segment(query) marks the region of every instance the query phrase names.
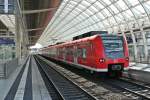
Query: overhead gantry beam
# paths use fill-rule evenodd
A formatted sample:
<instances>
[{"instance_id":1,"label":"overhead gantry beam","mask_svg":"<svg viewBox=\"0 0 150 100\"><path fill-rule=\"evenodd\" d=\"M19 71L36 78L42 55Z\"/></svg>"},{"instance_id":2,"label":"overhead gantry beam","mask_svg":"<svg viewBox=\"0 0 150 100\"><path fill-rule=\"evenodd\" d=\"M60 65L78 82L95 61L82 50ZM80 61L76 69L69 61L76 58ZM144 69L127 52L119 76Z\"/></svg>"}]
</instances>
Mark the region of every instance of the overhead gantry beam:
<instances>
[{"instance_id":1,"label":"overhead gantry beam","mask_svg":"<svg viewBox=\"0 0 150 100\"><path fill-rule=\"evenodd\" d=\"M7 32L9 30L5 29L0 29L0 31Z\"/></svg>"},{"instance_id":2,"label":"overhead gantry beam","mask_svg":"<svg viewBox=\"0 0 150 100\"><path fill-rule=\"evenodd\" d=\"M45 29L45 27L43 27L39 28L29 29L26 30L29 32L33 31L37 31Z\"/></svg>"},{"instance_id":3,"label":"overhead gantry beam","mask_svg":"<svg viewBox=\"0 0 150 100\"><path fill-rule=\"evenodd\" d=\"M55 10L57 10L58 7L54 7L54 8L43 9L35 10L26 10L22 11L22 14L31 14L38 13L47 12Z\"/></svg>"}]
</instances>

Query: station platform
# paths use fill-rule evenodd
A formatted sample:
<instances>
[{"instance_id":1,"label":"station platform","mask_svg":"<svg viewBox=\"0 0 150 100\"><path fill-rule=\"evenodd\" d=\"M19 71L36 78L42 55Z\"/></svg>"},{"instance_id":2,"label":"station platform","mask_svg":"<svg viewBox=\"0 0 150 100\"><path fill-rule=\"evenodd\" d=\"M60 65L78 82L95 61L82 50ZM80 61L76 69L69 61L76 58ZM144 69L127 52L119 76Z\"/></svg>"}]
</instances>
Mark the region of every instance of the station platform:
<instances>
[{"instance_id":1,"label":"station platform","mask_svg":"<svg viewBox=\"0 0 150 100\"><path fill-rule=\"evenodd\" d=\"M38 66L34 58L34 57L31 56L26 59L27 60L22 61L23 63L10 75L8 79L1 79L0 82L0 100L52 100L52 99L48 90L45 84L40 72L38 68ZM150 67L148 64L144 64L136 63L131 62L130 65L130 69L126 72L124 74L125 77L128 77L134 79L139 80L150 83L149 75L150 71Z\"/></svg>"},{"instance_id":2,"label":"station platform","mask_svg":"<svg viewBox=\"0 0 150 100\"><path fill-rule=\"evenodd\" d=\"M150 82L150 77L149 79L150 71L150 64L144 64L140 63L130 62L129 66L130 66L129 70L126 72L124 72L123 76L137 80L145 82L149 84Z\"/></svg>"},{"instance_id":3,"label":"station platform","mask_svg":"<svg viewBox=\"0 0 150 100\"><path fill-rule=\"evenodd\" d=\"M8 79L1 79L0 82L0 100L51 100L51 98L47 89L45 86L44 82L39 71L35 61L32 56L25 61L24 62L21 66L17 67L17 68L11 75Z\"/></svg>"},{"instance_id":4,"label":"station platform","mask_svg":"<svg viewBox=\"0 0 150 100\"><path fill-rule=\"evenodd\" d=\"M130 69L134 70L138 70L143 71L150 72L150 64L144 64L140 63L130 62L130 66L129 64L130 68Z\"/></svg>"}]
</instances>

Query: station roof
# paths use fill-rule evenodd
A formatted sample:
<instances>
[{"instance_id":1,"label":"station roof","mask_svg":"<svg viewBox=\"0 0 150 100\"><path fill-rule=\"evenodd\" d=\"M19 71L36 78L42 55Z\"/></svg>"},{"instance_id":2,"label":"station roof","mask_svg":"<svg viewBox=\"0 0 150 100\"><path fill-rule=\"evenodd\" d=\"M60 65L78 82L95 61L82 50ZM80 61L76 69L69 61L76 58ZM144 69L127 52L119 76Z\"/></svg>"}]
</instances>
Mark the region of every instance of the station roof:
<instances>
[{"instance_id":1,"label":"station roof","mask_svg":"<svg viewBox=\"0 0 150 100\"><path fill-rule=\"evenodd\" d=\"M47 26L48 22L49 22L56 11L59 5L61 0L20 0L20 5L22 9L22 13L24 14L26 21L27 29L29 37L29 41L30 45L34 45L37 41L37 40L41 35L46 26Z\"/></svg>"},{"instance_id":2,"label":"station roof","mask_svg":"<svg viewBox=\"0 0 150 100\"><path fill-rule=\"evenodd\" d=\"M142 27L149 27L150 25L150 0L63 0L60 5L54 16L53 16L51 20L43 32L41 36L38 40L38 43L44 45L42 46L46 46L57 42L61 42L71 40L74 36L85 33L89 31L102 31L106 30L110 33L116 33L120 32L129 31L132 29L139 29ZM29 1L31 0L26 0Z\"/></svg>"}]
</instances>

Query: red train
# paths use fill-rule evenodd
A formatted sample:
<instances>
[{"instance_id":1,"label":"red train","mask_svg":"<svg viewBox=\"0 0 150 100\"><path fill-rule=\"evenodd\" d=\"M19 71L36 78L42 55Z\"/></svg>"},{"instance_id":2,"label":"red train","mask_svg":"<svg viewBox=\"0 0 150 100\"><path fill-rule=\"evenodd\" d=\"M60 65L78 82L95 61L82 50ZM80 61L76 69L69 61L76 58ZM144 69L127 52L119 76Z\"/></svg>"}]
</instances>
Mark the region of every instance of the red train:
<instances>
[{"instance_id":1,"label":"red train","mask_svg":"<svg viewBox=\"0 0 150 100\"><path fill-rule=\"evenodd\" d=\"M121 74L123 70L127 70L129 65L129 59L128 48L126 40L121 36L112 35L106 34L108 35L96 35L80 39L69 42L56 45L50 46L47 48L42 49L42 53L45 55L55 59L72 65L75 66L86 69L93 73L94 72L104 72L115 75L119 75Z\"/></svg>"}]
</instances>

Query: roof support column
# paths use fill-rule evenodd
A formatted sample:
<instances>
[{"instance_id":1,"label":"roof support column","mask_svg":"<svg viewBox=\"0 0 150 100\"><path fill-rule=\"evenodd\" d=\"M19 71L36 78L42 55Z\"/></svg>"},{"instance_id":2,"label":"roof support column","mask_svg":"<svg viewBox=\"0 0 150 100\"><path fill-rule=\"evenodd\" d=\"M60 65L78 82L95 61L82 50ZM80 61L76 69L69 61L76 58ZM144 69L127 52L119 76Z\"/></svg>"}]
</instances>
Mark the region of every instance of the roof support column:
<instances>
[{"instance_id":1,"label":"roof support column","mask_svg":"<svg viewBox=\"0 0 150 100\"><path fill-rule=\"evenodd\" d=\"M26 29L26 23L24 22L25 20L24 16L23 16L21 11L22 11L20 6L24 6L25 5L21 5L19 4L23 4L23 0L21 0L19 3L19 0L15 0L16 5L15 9L16 13L15 12L16 16L16 56L20 61L23 56L26 57L28 53L27 49L27 45L29 41L28 42L28 37Z\"/></svg>"},{"instance_id":2,"label":"roof support column","mask_svg":"<svg viewBox=\"0 0 150 100\"><path fill-rule=\"evenodd\" d=\"M16 42L15 40L16 44L16 59L17 57L20 61L21 59L22 54L21 49L21 36L20 27L21 29L20 22L19 9L18 3L17 2L19 1L15 0L15 5L16 3L15 9L16 13L15 11L15 21L16 31L15 29L16 33L15 36Z\"/></svg>"},{"instance_id":3,"label":"roof support column","mask_svg":"<svg viewBox=\"0 0 150 100\"><path fill-rule=\"evenodd\" d=\"M135 59L134 60L136 61L138 57L137 54L137 46L135 37L133 33L133 30L130 30L131 35L132 37L134 49L134 57Z\"/></svg>"},{"instance_id":4,"label":"roof support column","mask_svg":"<svg viewBox=\"0 0 150 100\"><path fill-rule=\"evenodd\" d=\"M21 57L21 36L19 30L19 21L17 13L16 16L16 37L15 35L16 41L16 57L20 59Z\"/></svg>"},{"instance_id":5,"label":"roof support column","mask_svg":"<svg viewBox=\"0 0 150 100\"><path fill-rule=\"evenodd\" d=\"M145 34L147 33L142 29L144 28L139 29L141 30L141 32L143 40L144 49L145 55L145 61L147 61L148 55L148 50L146 38Z\"/></svg>"}]
</instances>

